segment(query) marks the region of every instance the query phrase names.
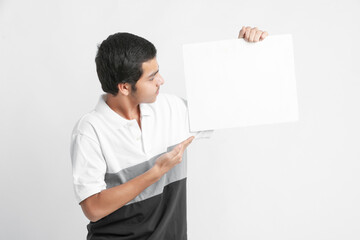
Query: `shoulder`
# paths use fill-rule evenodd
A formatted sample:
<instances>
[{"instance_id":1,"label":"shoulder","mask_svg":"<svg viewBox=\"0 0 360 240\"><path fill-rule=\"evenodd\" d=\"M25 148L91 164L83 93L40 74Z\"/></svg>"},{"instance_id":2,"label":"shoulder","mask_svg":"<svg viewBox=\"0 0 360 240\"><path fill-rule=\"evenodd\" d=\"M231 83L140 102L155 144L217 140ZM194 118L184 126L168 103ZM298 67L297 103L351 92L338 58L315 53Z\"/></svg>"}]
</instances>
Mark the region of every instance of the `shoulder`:
<instances>
[{"instance_id":1,"label":"shoulder","mask_svg":"<svg viewBox=\"0 0 360 240\"><path fill-rule=\"evenodd\" d=\"M96 135L95 127L99 121L99 118L94 110L81 116L75 124L72 131L72 136L81 135L86 136L93 139L94 140L97 138Z\"/></svg>"}]
</instances>

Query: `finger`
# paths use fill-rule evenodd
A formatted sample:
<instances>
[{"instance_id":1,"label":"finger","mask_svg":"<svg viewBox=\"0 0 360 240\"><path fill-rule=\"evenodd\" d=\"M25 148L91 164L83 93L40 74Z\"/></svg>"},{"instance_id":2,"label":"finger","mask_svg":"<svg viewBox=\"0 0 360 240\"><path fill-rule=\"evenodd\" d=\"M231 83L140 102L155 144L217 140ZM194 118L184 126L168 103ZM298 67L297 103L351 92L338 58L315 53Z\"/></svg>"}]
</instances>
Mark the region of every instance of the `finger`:
<instances>
[{"instance_id":1,"label":"finger","mask_svg":"<svg viewBox=\"0 0 360 240\"><path fill-rule=\"evenodd\" d=\"M180 158L181 160L184 151L184 147L183 144L179 144L179 147L181 147L179 153L178 151L176 155L172 157L173 161L177 162Z\"/></svg>"},{"instance_id":2,"label":"finger","mask_svg":"<svg viewBox=\"0 0 360 240\"><path fill-rule=\"evenodd\" d=\"M257 27L256 27L252 29L251 28L249 40L251 42L255 41L254 40L255 34L256 34L258 30L257 31Z\"/></svg>"},{"instance_id":3,"label":"finger","mask_svg":"<svg viewBox=\"0 0 360 240\"><path fill-rule=\"evenodd\" d=\"M174 156L180 154L182 154L183 150L190 144L195 137L193 136L190 137L180 143L171 151L173 155Z\"/></svg>"},{"instance_id":4,"label":"finger","mask_svg":"<svg viewBox=\"0 0 360 240\"><path fill-rule=\"evenodd\" d=\"M193 136L189 137L186 141L188 141L186 143L190 144L195 138L195 136Z\"/></svg>"},{"instance_id":5,"label":"finger","mask_svg":"<svg viewBox=\"0 0 360 240\"><path fill-rule=\"evenodd\" d=\"M190 137L180 143L181 144L185 145L191 143L192 141L195 137L193 136Z\"/></svg>"},{"instance_id":6,"label":"finger","mask_svg":"<svg viewBox=\"0 0 360 240\"><path fill-rule=\"evenodd\" d=\"M188 146L191 142L187 142L186 144L182 144L182 148L178 154L176 155L175 159L177 159L177 161L182 161L182 157L184 153L184 152Z\"/></svg>"},{"instance_id":7,"label":"finger","mask_svg":"<svg viewBox=\"0 0 360 240\"><path fill-rule=\"evenodd\" d=\"M249 27L247 27L245 33L245 40L249 41L249 39L251 28Z\"/></svg>"},{"instance_id":8,"label":"finger","mask_svg":"<svg viewBox=\"0 0 360 240\"><path fill-rule=\"evenodd\" d=\"M265 31L261 34L260 39L260 41L265 39L268 35L269 34Z\"/></svg>"},{"instance_id":9,"label":"finger","mask_svg":"<svg viewBox=\"0 0 360 240\"><path fill-rule=\"evenodd\" d=\"M179 155L181 157L183 153L188 146L193 140L196 137L192 136L190 137L179 144L178 145L180 149L180 151L176 154Z\"/></svg>"},{"instance_id":10,"label":"finger","mask_svg":"<svg viewBox=\"0 0 360 240\"><path fill-rule=\"evenodd\" d=\"M238 38L244 38L244 35L246 30L245 26L243 26L239 33Z\"/></svg>"},{"instance_id":11,"label":"finger","mask_svg":"<svg viewBox=\"0 0 360 240\"><path fill-rule=\"evenodd\" d=\"M180 144L178 144L182 147L181 148L178 154L181 154L182 155L185 150L190 144L194 138L193 136L184 141Z\"/></svg>"},{"instance_id":12,"label":"finger","mask_svg":"<svg viewBox=\"0 0 360 240\"><path fill-rule=\"evenodd\" d=\"M260 36L261 36L263 32L261 31L257 31L257 33L256 33L254 38L254 42L258 42L260 40Z\"/></svg>"},{"instance_id":13,"label":"finger","mask_svg":"<svg viewBox=\"0 0 360 240\"><path fill-rule=\"evenodd\" d=\"M169 152L166 154L169 154L171 158L173 158L178 155L181 151L181 147L182 148L180 144L179 144L175 147Z\"/></svg>"},{"instance_id":14,"label":"finger","mask_svg":"<svg viewBox=\"0 0 360 240\"><path fill-rule=\"evenodd\" d=\"M184 152L186 148L190 145L192 141L188 142L184 144L182 150L181 148L181 152Z\"/></svg>"}]
</instances>

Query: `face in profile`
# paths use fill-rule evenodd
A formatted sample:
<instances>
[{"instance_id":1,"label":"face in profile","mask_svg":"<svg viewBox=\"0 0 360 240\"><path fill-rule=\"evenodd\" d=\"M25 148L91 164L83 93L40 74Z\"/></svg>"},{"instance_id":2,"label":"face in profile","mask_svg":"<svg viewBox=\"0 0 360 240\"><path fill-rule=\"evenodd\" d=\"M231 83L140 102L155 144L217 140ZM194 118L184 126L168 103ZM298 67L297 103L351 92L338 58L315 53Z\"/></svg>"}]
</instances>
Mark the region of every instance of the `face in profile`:
<instances>
[{"instance_id":1,"label":"face in profile","mask_svg":"<svg viewBox=\"0 0 360 240\"><path fill-rule=\"evenodd\" d=\"M137 102L142 103L150 103L155 102L157 96L161 85L164 84L164 80L160 74L159 72L159 68L156 57L152 59L147 61L143 63L142 64L143 73L139 80L137 82L135 86L136 87L136 91L132 91L132 96L137 99Z\"/></svg>"}]
</instances>

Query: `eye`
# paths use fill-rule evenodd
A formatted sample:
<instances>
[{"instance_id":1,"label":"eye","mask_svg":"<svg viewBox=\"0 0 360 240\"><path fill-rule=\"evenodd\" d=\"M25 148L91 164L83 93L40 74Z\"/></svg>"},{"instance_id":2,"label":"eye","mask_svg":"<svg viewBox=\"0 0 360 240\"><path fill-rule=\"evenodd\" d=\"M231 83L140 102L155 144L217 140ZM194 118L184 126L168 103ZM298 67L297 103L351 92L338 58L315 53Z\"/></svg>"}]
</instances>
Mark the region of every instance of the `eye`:
<instances>
[{"instance_id":1,"label":"eye","mask_svg":"<svg viewBox=\"0 0 360 240\"><path fill-rule=\"evenodd\" d=\"M151 81L155 79L153 78L148 79Z\"/></svg>"}]
</instances>

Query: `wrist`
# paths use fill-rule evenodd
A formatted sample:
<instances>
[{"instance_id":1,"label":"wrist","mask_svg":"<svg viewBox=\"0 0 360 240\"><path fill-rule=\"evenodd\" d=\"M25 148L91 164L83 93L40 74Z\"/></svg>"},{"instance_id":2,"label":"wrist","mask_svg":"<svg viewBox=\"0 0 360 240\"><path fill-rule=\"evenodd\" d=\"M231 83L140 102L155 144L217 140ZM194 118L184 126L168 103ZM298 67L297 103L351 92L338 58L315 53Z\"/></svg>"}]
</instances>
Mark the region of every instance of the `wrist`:
<instances>
[{"instance_id":1,"label":"wrist","mask_svg":"<svg viewBox=\"0 0 360 240\"><path fill-rule=\"evenodd\" d=\"M155 182L159 180L160 180L160 179L164 174L161 170L160 165L159 167L156 163L152 168L148 170L149 173L154 180Z\"/></svg>"}]
</instances>

